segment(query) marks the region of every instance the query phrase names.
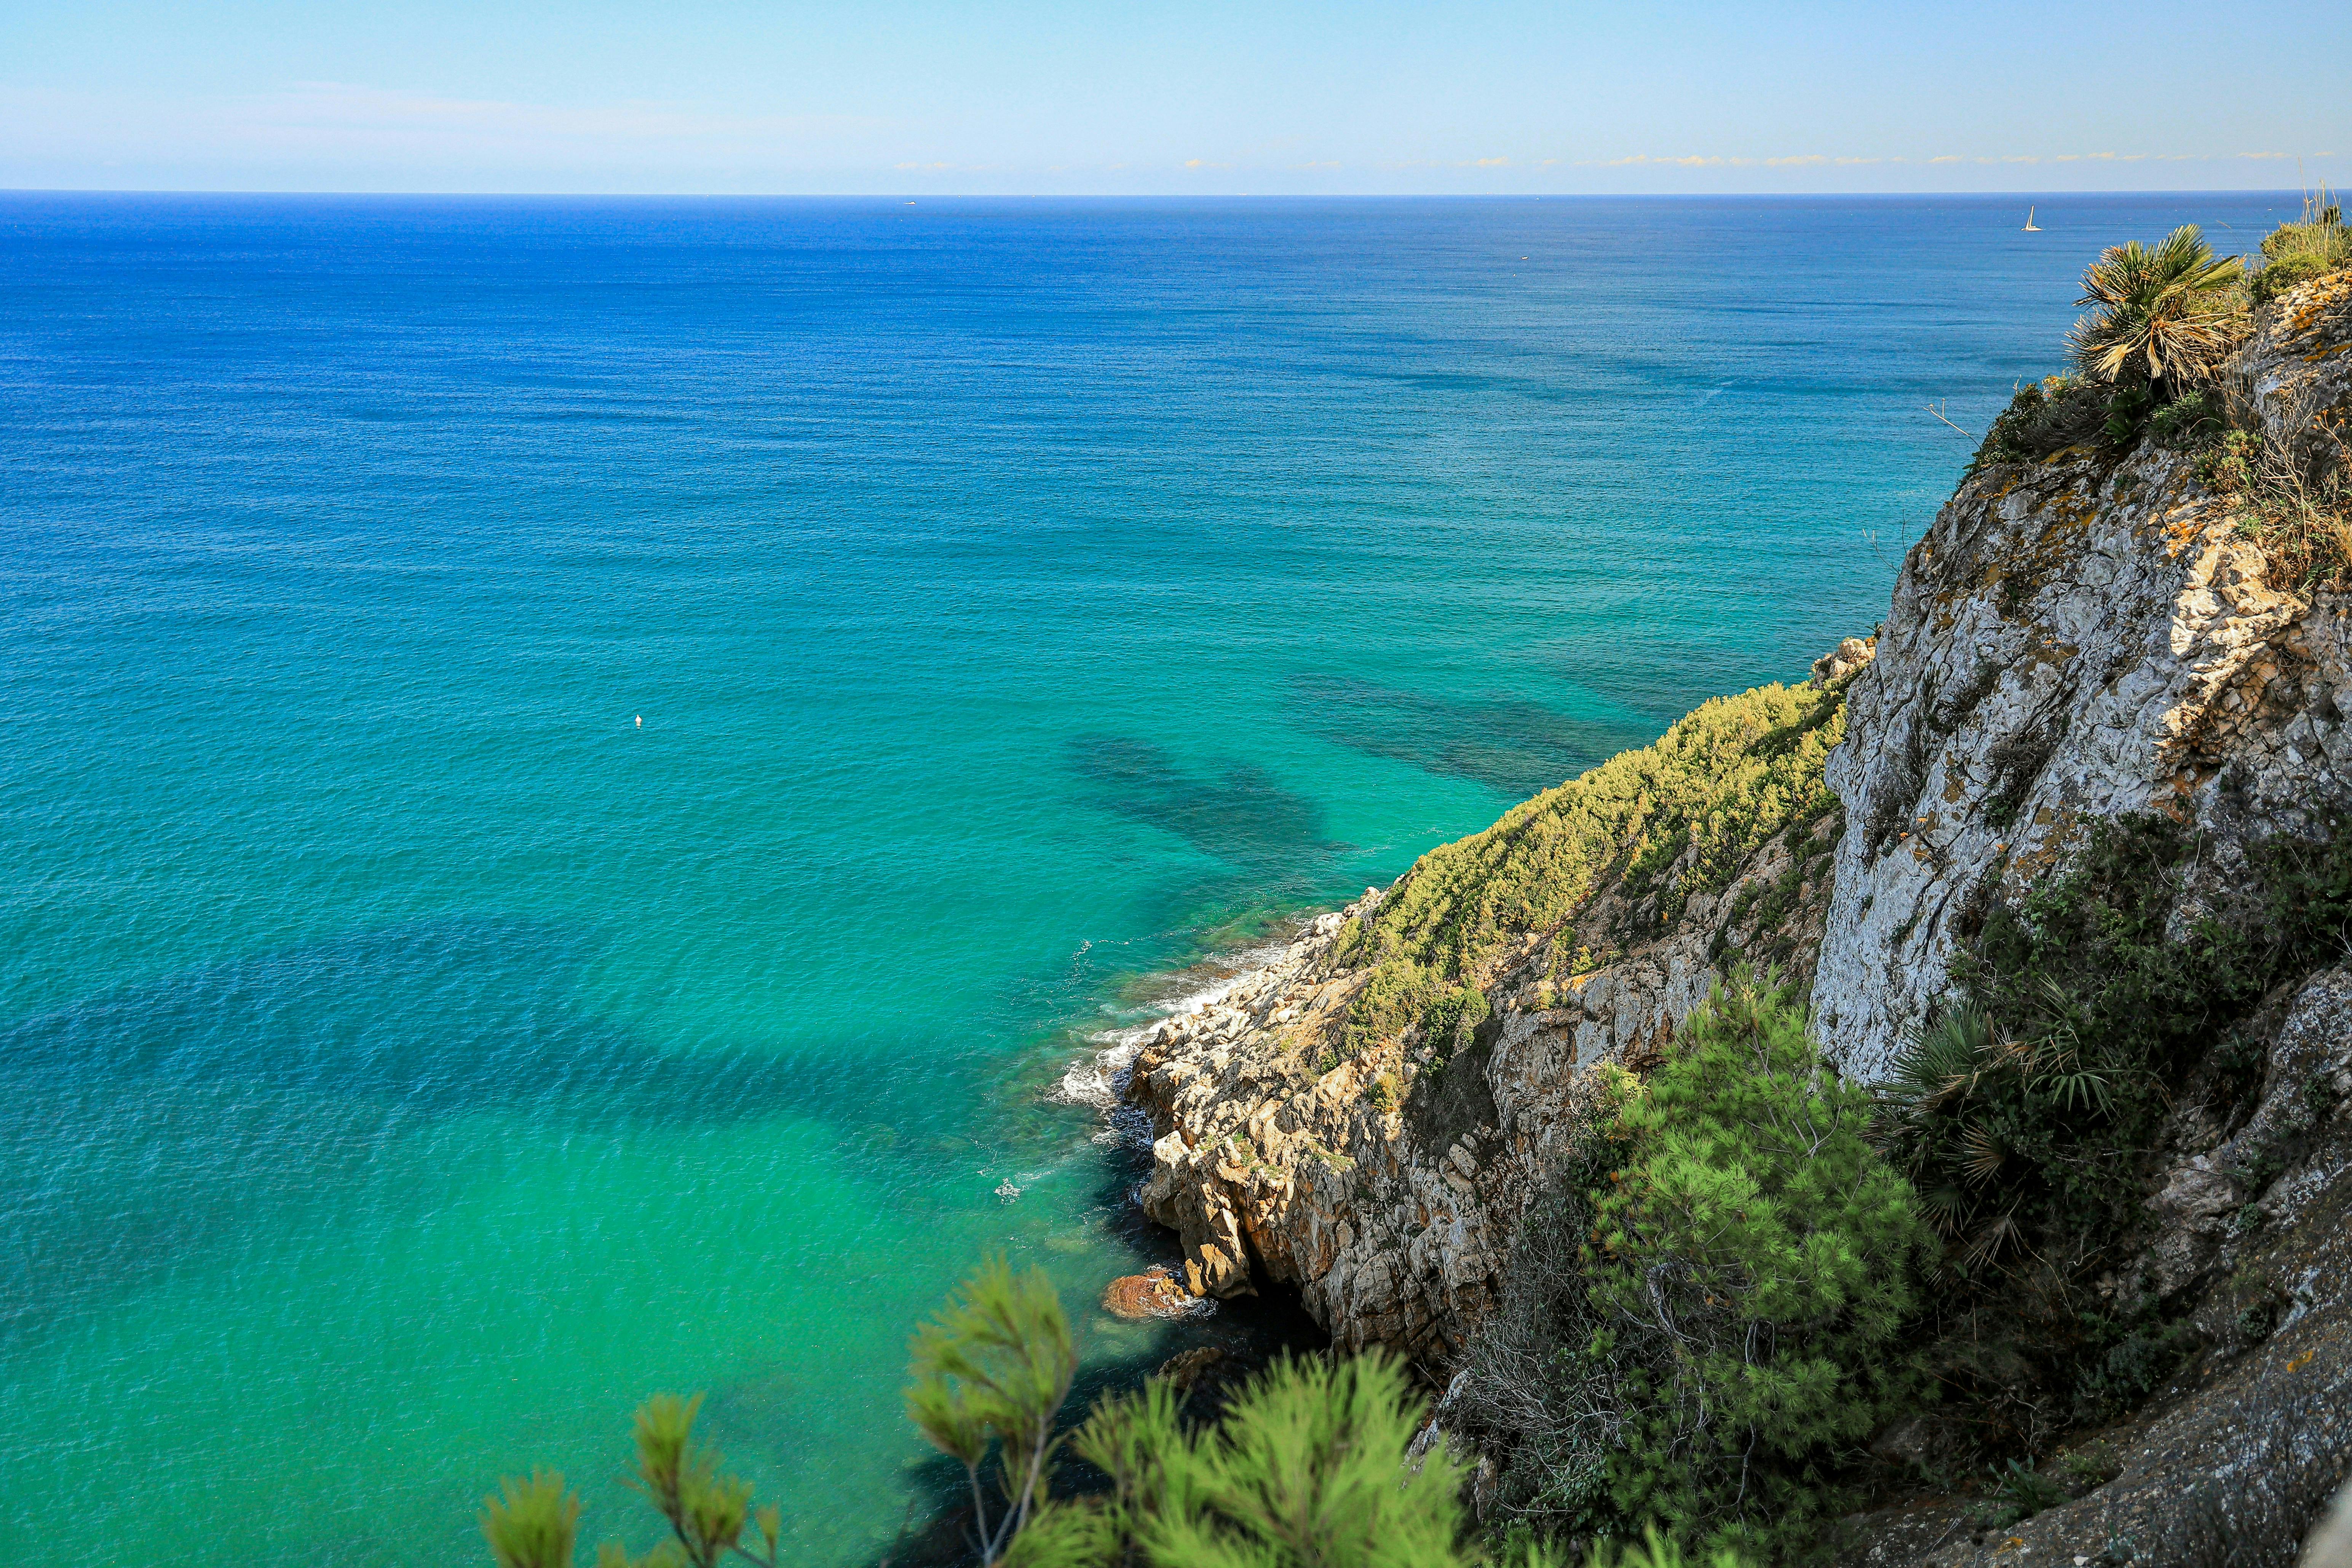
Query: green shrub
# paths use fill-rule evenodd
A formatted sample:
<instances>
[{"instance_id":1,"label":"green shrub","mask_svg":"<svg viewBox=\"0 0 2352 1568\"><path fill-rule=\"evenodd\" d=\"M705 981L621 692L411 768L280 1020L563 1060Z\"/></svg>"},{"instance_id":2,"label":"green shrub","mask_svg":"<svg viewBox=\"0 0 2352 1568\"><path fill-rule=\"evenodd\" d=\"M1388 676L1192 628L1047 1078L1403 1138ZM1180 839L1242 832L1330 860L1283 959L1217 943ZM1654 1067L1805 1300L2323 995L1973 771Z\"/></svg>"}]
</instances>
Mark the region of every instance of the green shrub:
<instances>
[{"instance_id":1,"label":"green shrub","mask_svg":"<svg viewBox=\"0 0 2352 1568\"><path fill-rule=\"evenodd\" d=\"M2306 250L2282 256L2253 274L2250 286L2250 295L2255 304L2267 304L2307 282L2339 269L2346 262Z\"/></svg>"},{"instance_id":2,"label":"green shrub","mask_svg":"<svg viewBox=\"0 0 2352 1568\"><path fill-rule=\"evenodd\" d=\"M1505 1507L1549 1529L1621 1536L1652 1521L1678 1537L1769 1557L1796 1553L1848 1500L1831 1479L1842 1461L1888 1418L1924 1398L1924 1384L1895 1342L1913 1302L1912 1267L1932 1245L1906 1184L1866 1142L1871 1097L1835 1079L1805 1037L1803 1011L1790 994L1742 975L1690 1015L1678 1037L1678 1053L1645 1084L1622 1075L1514 1261L1513 1277L1542 1283L1549 1300L1517 1293L1472 1356L1472 1407L1490 1435L1489 1449L1513 1458ZM1532 1253L1573 1247L1568 1258Z\"/></svg>"},{"instance_id":3,"label":"green shrub","mask_svg":"<svg viewBox=\"0 0 2352 1568\"><path fill-rule=\"evenodd\" d=\"M1395 1037L1406 1026L1447 1022L1431 1011L1458 987L1484 984L1496 956L1521 952L1521 938L1557 932L1577 907L1612 875L1622 875L1630 900L1654 900L1652 923L1673 921L1691 897L1727 886L1748 856L1777 832L1816 820L1836 805L1822 779L1823 758L1843 734L1843 692L1774 685L1703 704L1650 746L1627 752L1507 812L1492 828L1425 854L1365 922L1351 956L1374 967L1349 1016L1349 1049L1356 1054Z\"/></svg>"},{"instance_id":4,"label":"green shrub","mask_svg":"<svg viewBox=\"0 0 2352 1568\"><path fill-rule=\"evenodd\" d=\"M2116 1324L2098 1316L2085 1315L2084 1341L2089 1349L2072 1391L2072 1414L2078 1422L2099 1422L2138 1406L2159 1391L2199 1343L2197 1334L2188 1324L2165 1322L2149 1314L2135 1324Z\"/></svg>"},{"instance_id":5,"label":"green shrub","mask_svg":"<svg viewBox=\"0 0 2352 1568\"><path fill-rule=\"evenodd\" d=\"M2305 195L2301 218L2280 226L2261 242L2261 253L2269 261L2291 256L2315 253L2333 257L2352 254L2352 232L2344 226L2341 207L2326 189Z\"/></svg>"},{"instance_id":6,"label":"green shrub","mask_svg":"<svg viewBox=\"0 0 2352 1568\"><path fill-rule=\"evenodd\" d=\"M1882 1092L1878 1135L1894 1165L1910 1177L1943 1244L1937 1299L1958 1363L2001 1360L2005 1389L2021 1376L2084 1420L2144 1399L2194 1342L2152 1317L2116 1321L2083 1310L2091 1281L2126 1250L2148 1221L2142 1205L2158 1140L2175 1089L2202 1068L2209 1101L2219 1115L2258 1085L2248 1058L2227 1049L2233 1034L2273 985L2335 960L2352 913L2352 839L2328 822L2312 840L2281 837L2253 848L2243 869L2181 931L2173 926L2189 873L2210 849L2194 831L2150 814L2099 825L2074 865L2011 905L1995 902L1952 966L1962 992L1900 1055ZM1957 1373L1951 1381L1990 1400L1998 1391ZM2017 1426L2006 1440L2031 1445L2041 1435ZM1998 1440L2004 1417L1979 1412Z\"/></svg>"},{"instance_id":7,"label":"green shrub","mask_svg":"<svg viewBox=\"0 0 2352 1568\"><path fill-rule=\"evenodd\" d=\"M1679 1542L1670 1535L1663 1535L1654 1528L1644 1531L1642 1541L1625 1545L1610 1540L1597 1543L1586 1560L1586 1568L1685 1568L1689 1560ZM1706 1559L1706 1568L1741 1568L1741 1560L1735 1552L1717 1551Z\"/></svg>"},{"instance_id":8,"label":"green shrub","mask_svg":"<svg viewBox=\"0 0 2352 1568\"><path fill-rule=\"evenodd\" d=\"M2106 445L2117 448L2126 448L2137 443L2147 426L2157 403L2153 393L2145 385L2131 383L2116 388L2108 398L2102 434Z\"/></svg>"},{"instance_id":9,"label":"green shrub","mask_svg":"<svg viewBox=\"0 0 2352 1568\"><path fill-rule=\"evenodd\" d=\"M1615 1501L1626 1515L1709 1523L1718 1542L1764 1551L1795 1544L1818 1522L1826 1499L1811 1480L1824 1459L1864 1438L1921 1392L1900 1357L1884 1353L1913 1306L1909 1267L1927 1241L1909 1188L1864 1142L1871 1097L1833 1079L1805 1037L1803 1012L1786 993L1744 985L1717 992L1685 1028L1680 1053L1625 1110L1624 1128L1642 1157L1599 1206L1594 1291L1621 1321L1658 1323L1678 1339L1680 1353L1657 1372L1654 1405L1630 1422L1628 1457L1616 1467Z\"/></svg>"},{"instance_id":10,"label":"green shrub","mask_svg":"<svg viewBox=\"0 0 2352 1568\"><path fill-rule=\"evenodd\" d=\"M2161 444L2177 450L2198 451L2220 443L2228 428L2227 412L2222 396L2210 389L2200 388L2155 410L2149 420L2149 430Z\"/></svg>"},{"instance_id":11,"label":"green shrub","mask_svg":"<svg viewBox=\"0 0 2352 1568\"><path fill-rule=\"evenodd\" d=\"M2108 416L2109 388L2078 375L2055 375L2018 387L2008 408L1996 419L1968 469L1971 474L1987 466L2036 461L2102 435Z\"/></svg>"},{"instance_id":12,"label":"green shrub","mask_svg":"<svg viewBox=\"0 0 2352 1568\"><path fill-rule=\"evenodd\" d=\"M1481 992L1470 986L1457 986L1433 999L1423 1016L1423 1037L1435 1047L1437 1061L1446 1061L1455 1052L1467 1045L1478 1026L1492 1016L1493 1008Z\"/></svg>"},{"instance_id":13,"label":"green shrub","mask_svg":"<svg viewBox=\"0 0 2352 1568\"><path fill-rule=\"evenodd\" d=\"M1439 1442L1418 1467L1407 1467L1405 1455L1426 1413L1395 1363L1375 1352L1338 1363L1317 1360L1280 1362L1238 1396L1214 1429L1189 1433L1177 1423L1177 1401L1162 1384L1099 1403L1076 1437L1075 1451L1111 1480L1106 1494L1051 1506L1008 1563L1028 1568L1146 1563L1163 1568L1445 1568L1472 1562L1457 1466Z\"/></svg>"},{"instance_id":14,"label":"green shrub","mask_svg":"<svg viewBox=\"0 0 2352 1568\"><path fill-rule=\"evenodd\" d=\"M2200 480L2210 488L2225 494L2242 493L2253 486L2262 446L2261 438L2253 433L2242 430L2225 431L2219 443L2200 455L2197 470Z\"/></svg>"},{"instance_id":15,"label":"green shrub","mask_svg":"<svg viewBox=\"0 0 2352 1568\"><path fill-rule=\"evenodd\" d=\"M573 1559L577 1525L581 1509L577 1497L566 1490L562 1474L540 1469L528 1479L509 1477L502 1484L502 1496L485 1498L478 1522L499 1568L568 1568Z\"/></svg>"},{"instance_id":16,"label":"green shrub","mask_svg":"<svg viewBox=\"0 0 2352 1568\"><path fill-rule=\"evenodd\" d=\"M2276 982L2329 961L2336 931L2352 913L2352 845L2336 834L2313 842L2282 837L2254 847L2237 893L2177 932L2171 929L2175 908L2203 847L2199 834L2167 817L2147 813L2098 825L2074 867L2029 893L2021 904L1994 906L1957 969L1969 993L2032 1070L2001 1080L2046 1114L2045 1133L2065 1144L2010 1172L2022 1177L2029 1163L2057 1211L2086 1223L2108 1219L2110 1202L2137 1189L2106 1152L2092 1159L2078 1145L2114 1137L2116 1149L2145 1150L2168 1104L2168 1092ZM2094 1101L2088 1085L2105 1085Z\"/></svg>"},{"instance_id":17,"label":"green shrub","mask_svg":"<svg viewBox=\"0 0 2352 1568\"><path fill-rule=\"evenodd\" d=\"M2283 225L2263 239L2261 249L2267 264L2252 279L2250 291L2256 304L2266 303L2305 283L2352 264L2352 229L2343 225L2341 209L2325 190L2305 198L2301 219Z\"/></svg>"},{"instance_id":18,"label":"green shrub","mask_svg":"<svg viewBox=\"0 0 2352 1568\"><path fill-rule=\"evenodd\" d=\"M2004 1529L2071 1500L2070 1490L2060 1479L2041 1473L2032 1466L2012 1458L2003 1467L1992 1468L1994 1480L1982 1522L1994 1528Z\"/></svg>"}]
</instances>

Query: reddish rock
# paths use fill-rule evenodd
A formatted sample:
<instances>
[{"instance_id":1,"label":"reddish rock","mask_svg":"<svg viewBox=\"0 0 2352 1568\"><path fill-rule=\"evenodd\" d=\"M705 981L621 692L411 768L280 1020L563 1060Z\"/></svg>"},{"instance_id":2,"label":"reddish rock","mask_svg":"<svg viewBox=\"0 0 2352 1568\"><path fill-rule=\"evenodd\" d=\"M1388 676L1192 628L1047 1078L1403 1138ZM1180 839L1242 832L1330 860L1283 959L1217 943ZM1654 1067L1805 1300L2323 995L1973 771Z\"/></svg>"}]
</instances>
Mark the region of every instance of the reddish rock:
<instances>
[{"instance_id":1,"label":"reddish rock","mask_svg":"<svg viewBox=\"0 0 2352 1568\"><path fill-rule=\"evenodd\" d=\"M1155 1265L1144 1273L1114 1279L1105 1290L1101 1305L1114 1315L1129 1321L1185 1316L1195 1309L1194 1300L1163 1266Z\"/></svg>"}]
</instances>

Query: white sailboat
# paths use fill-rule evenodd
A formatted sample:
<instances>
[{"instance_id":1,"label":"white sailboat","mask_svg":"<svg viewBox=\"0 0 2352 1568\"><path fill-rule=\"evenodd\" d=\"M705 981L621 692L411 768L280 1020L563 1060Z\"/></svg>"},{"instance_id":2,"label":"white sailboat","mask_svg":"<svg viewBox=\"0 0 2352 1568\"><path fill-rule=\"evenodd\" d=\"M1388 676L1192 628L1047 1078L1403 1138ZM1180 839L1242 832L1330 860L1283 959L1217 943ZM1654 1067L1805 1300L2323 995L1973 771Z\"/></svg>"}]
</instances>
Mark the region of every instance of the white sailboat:
<instances>
[{"instance_id":1,"label":"white sailboat","mask_svg":"<svg viewBox=\"0 0 2352 1568\"><path fill-rule=\"evenodd\" d=\"M2034 207L2030 205L2027 222L2023 226L2022 232L2041 232L2040 227L2033 222Z\"/></svg>"}]
</instances>

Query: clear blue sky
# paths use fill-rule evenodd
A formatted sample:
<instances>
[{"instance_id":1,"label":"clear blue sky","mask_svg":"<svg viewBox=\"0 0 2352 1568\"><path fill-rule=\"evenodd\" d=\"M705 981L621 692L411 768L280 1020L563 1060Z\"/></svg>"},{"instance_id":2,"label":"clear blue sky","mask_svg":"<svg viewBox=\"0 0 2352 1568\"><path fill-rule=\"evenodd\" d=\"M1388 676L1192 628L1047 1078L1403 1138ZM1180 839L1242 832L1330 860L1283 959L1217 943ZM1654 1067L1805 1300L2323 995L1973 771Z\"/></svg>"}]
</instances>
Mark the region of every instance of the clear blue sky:
<instances>
[{"instance_id":1,"label":"clear blue sky","mask_svg":"<svg viewBox=\"0 0 2352 1568\"><path fill-rule=\"evenodd\" d=\"M0 16L0 186L164 189L784 193L1470 193L2278 188L2345 174L2352 153L2352 95L2344 90L2352 4L2295 0L1650 5L1209 3L1192 5L877 0L818 6L781 0L688 0L521 5L509 0L419 0L394 7L333 0L20 0Z\"/></svg>"}]
</instances>

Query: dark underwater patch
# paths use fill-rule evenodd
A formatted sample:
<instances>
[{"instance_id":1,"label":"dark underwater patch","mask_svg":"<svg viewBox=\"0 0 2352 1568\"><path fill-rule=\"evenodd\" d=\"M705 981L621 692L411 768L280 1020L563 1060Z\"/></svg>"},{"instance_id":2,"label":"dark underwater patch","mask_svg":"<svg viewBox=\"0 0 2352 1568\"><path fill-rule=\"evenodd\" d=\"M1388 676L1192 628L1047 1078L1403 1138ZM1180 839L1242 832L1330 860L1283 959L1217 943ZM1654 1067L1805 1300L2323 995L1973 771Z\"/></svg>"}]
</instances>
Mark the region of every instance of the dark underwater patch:
<instances>
[{"instance_id":1,"label":"dark underwater patch","mask_svg":"<svg viewBox=\"0 0 2352 1568\"><path fill-rule=\"evenodd\" d=\"M1153 742L1118 736L1079 736L1066 743L1066 766L1088 789L1092 805L1180 837L1203 854L1255 872L1291 870L1323 848L1323 807L1315 799L1285 787L1264 769L1246 763L1227 763L1214 773L1195 774L1182 768L1167 749Z\"/></svg>"},{"instance_id":2,"label":"dark underwater patch","mask_svg":"<svg viewBox=\"0 0 2352 1568\"><path fill-rule=\"evenodd\" d=\"M0 1026L0 1086L12 1095L113 1082L247 1087L337 1101L364 1100L415 1117L505 1109L690 1123L772 1114L796 1076L775 1058L748 1053L662 1052L576 1006L581 973L599 945L590 938L546 923L499 918L453 918L340 934L313 943L205 965Z\"/></svg>"},{"instance_id":3,"label":"dark underwater patch","mask_svg":"<svg viewBox=\"0 0 2352 1568\"><path fill-rule=\"evenodd\" d=\"M1356 751L1401 761L1433 773L1475 780L1516 801L1549 788L1644 738L1622 727L1572 718L1536 702L1500 696L1471 700L1440 698L1349 677L1301 674L1292 679L1294 702L1308 718L1308 729L1324 739Z\"/></svg>"}]
</instances>

